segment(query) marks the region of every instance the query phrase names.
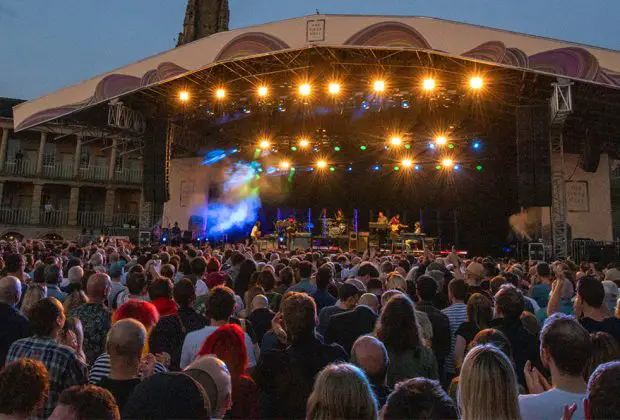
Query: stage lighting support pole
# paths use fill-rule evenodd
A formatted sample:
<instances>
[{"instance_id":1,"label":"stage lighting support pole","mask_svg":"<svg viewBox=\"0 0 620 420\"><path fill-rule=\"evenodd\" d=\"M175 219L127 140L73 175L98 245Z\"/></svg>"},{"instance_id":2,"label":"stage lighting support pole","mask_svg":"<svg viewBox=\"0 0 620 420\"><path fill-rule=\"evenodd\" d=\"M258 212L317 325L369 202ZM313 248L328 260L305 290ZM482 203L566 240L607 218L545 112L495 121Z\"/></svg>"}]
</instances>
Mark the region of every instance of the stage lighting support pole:
<instances>
[{"instance_id":1,"label":"stage lighting support pole","mask_svg":"<svg viewBox=\"0 0 620 420\"><path fill-rule=\"evenodd\" d=\"M564 173L563 132L564 123L572 111L571 81L558 78L558 82L553 84L553 93L550 104L551 114L549 136L551 163L552 200L551 213L552 244L554 257L563 261L568 256L567 211L566 185Z\"/></svg>"}]
</instances>

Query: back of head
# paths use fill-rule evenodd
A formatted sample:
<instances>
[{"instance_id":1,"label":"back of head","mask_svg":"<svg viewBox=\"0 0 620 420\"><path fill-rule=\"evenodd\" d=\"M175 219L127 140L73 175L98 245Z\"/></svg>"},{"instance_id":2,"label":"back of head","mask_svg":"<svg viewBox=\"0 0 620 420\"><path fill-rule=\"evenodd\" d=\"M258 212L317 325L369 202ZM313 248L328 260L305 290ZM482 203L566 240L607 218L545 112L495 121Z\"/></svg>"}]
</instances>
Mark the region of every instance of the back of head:
<instances>
[{"instance_id":1,"label":"back of head","mask_svg":"<svg viewBox=\"0 0 620 420\"><path fill-rule=\"evenodd\" d=\"M620 361L613 361L601 365L596 369L589 379L586 398L588 403L586 410L586 418L594 420L599 420L617 418L620 411Z\"/></svg>"},{"instance_id":2,"label":"back of head","mask_svg":"<svg viewBox=\"0 0 620 420\"><path fill-rule=\"evenodd\" d=\"M62 280L62 270L58 266L54 265L49 265L45 267L44 275L46 284L51 285L59 285Z\"/></svg>"},{"instance_id":3,"label":"back of head","mask_svg":"<svg viewBox=\"0 0 620 420\"><path fill-rule=\"evenodd\" d=\"M262 287L266 291L271 291L275 287L276 283L276 278L272 270L266 269L259 274L257 280L258 285Z\"/></svg>"},{"instance_id":4,"label":"back of head","mask_svg":"<svg viewBox=\"0 0 620 420\"><path fill-rule=\"evenodd\" d=\"M448 286L449 292L454 300L464 301L466 297L468 291L468 287L466 283L463 279L454 279L450 281Z\"/></svg>"},{"instance_id":5,"label":"back of head","mask_svg":"<svg viewBox=\"0 0 620 420\"><path fill-rule=\"evenodd\" d=\"M398 383L393 391L388 398L383 413L382 419L418 419L422 420L430 419L434 420L453 419L458 419L458 411L456 405L441 387L440 382L424 378L414 378Z\"/></svg>"},{"instance_id":6,"label":"back of head","mask_svg":"<svg viewBox=\"0 0 620 420\"><path fill-rule=\"evenodd\" d=\"M516 375L511 362L503 352L491 345L481 345L473 348L467 353L461 371L457 399L462 419L484 419L489 418L505 420L520 419L520 413L518 399L518 388Z\"/></svg>"},{"instance_id":7,"label":"back of head","mask_svg":"<svg viewBox=\"0 0 620 420\"><path fill-rule=\"evenodd\" d=\"M504 318L510 321L518 320L525 307L524 297L521 291L512 285L503 285L495 296L497 310L499 311Z\"/></svg>"},{"instance_id":8,"label":"back of head","mask_svg":"<svg viewBox=\"0 0 620 420\"><path fill-rule=\"evenodd\" d=\"M117 359L124 360L136 360L141 358L146 340L147 333L145 327L139 322L134 319L124 319L115 323L110 329L108 333L106 345L106 350L110 357L113 364Z\"/></svg>"},{"instance_id":9,"label":"back of head","mask_svg":"<svg viewBox=\"0 0 620 420\"><path fill-rule=\"evenodd\" d=\"M136 271L137 272L132 272L128 274L126 281L126 285L130 293L134 295L141 295L144 291L147 285L146 275L142 272Z\"/></svg>"},{"instance_id":10,"label":"back of head","mask_svg":"<svg viewBox=\"0 0 620 420\"><path fill-rule=\"evenodd\" d=\"M200 356L212 354L216 356L225 363L228 368L232 378L238 378L246 373L248 362L244 333L240 326L236 324L226 324L218 327L218 329L208 336L198 354Z\"/></svg>"},{"instance_id":11,"label":"back of head","mask_svg":"<svg viewBox=\"0 0 620 420\"><path fill-rule=\"evenodd\" d=\"M476 325L480 329L487 328L492 319L493 313L492 301L485 295L480 293L475 293L469 297L467 304L467 310L468 320Z\"/></svg>"},{"instance_id":12,"label":"back of head","mask_svg":"<svg viewBox=\"0 0 620 420\"><path fill-rule=\"evenodd\" d=\"M194 286L190 279L184 278L175 284L173 288L173 297L176 302L180 307L185 308L190 307L194 303L196 299L196 295Z\"/></svg>"},{"instance_id":13,"label":"back of head","mask_svg":"<svg viewBox=\"0 0 620 420\"><path fill-rule=\"evenodd\" d=\"M574 376L581 376L584 368L590 359L591 351L591 342L589 334L574 317L560 313L556 313L546 320L541 332L541 344L543 359L550 356L560 372L565 375Z\"/></svg>"},{"instance_id":14,"label":"back of head","mask_svg":"<svg viewBox=\"0 0 620 420\"><path fill-rule=\"evenodd\" d=\"M608 333L598 331L600 332L590 333L591 345L591 356L589 362L584 370L584 379L587 381L596 368L601 364L616 360L620 360L620 344L613 336Z\"/></svg>"},{"instance_id":15,"label":"back of head","mask_svg":"<svg viewBox=\"0 0 620 420\"><path fill-rule=\"evenodd\" d=\"M316 308L314 300L305 293L288 293L281 305L280 309L282 313L287 332L291 340L295 341L306 337L314 333L316 322Z\"/></svg>"},{"instance_id":16,"label":"back of head","mask_svg":"<svg viewBox=\"0 0 620 420\"><path fill-rule=\"evenodd\" d=\"M368 276L371 278L378 278L380 275L379 270L371 263L367 261L361 264L358 270L358 271L357 275L360 277L364 277Z\"/></svg>"},{"instance_id":17,"label":"back of head","mask_svg":"<svg viewBox=\"0 0 620 420\"><path fill-rule=\"evenodd\" d=\"M45 366L41 361L22 358L6 365L0 372L0 414L9 415L13 415L17 418L22 417L28 417L43 406L49 390L48 372Z\"/></svg>"},{"instance_id":18,"label":"back of head","mask_svg":"<svg viewBox=\"0 0 620 420\"><path fill-rule=\"evenodd\" d=\"M36 303L30 312L29 320L30 322L30 327L34 335L44 336L46 337L51 336L58 324L59 317L63 316L64 312L63 306L58 300L53 297L43 298Z\"/></svg>"},{"instance_id":19,"label":"back of head","mask_svg":"<svg viewBox=\"0 0 620 420\"><path fill-rule=\"evenodd\" d=\"M98 273L90 276L87 282L87 294L90 300L96 301L103 301L106 297L109 286L111 281L109 275L102 273Z\"/></svg>"},{"instance_id":20,"label":"back of head","mask_svg":"<svg viewBox=\"0 0 620 420\"><path fill-rule=\"evenodd\" d=\"M384 384L386 377L389 360L387 350L383 343L373 336L367 335L358 338L352 346L351 355L351 362L361 368L366 374L371 383L377 385Z\"/></svg>"},{"instance_id":21,"label":"back of head","mask_svg":"<svg viewBox=\"0 0 620 420\"><path fill-rule=\"evenodd\" d=\"M164 373L149 377L141 382L134 390L126 402L123 412L123 418L164 419L201 419L210 418L211 414L209 398L201 385L189 375L178 373Z\"/></svg>"},{"instance_id":22,"label":"back of head","mask_svg":"<svg viewBox=\"0 0 620 420\"><path fill-rule=\"evenodd\" d=\"M417 279L416 286L416 291L420 299L426 301L432 301L437 293L437 284L433 278L427 275L422 275Z\"/></svg>"},{"instance_id":23,"label":"back of head","mask_svg":"<svg viewBox=\"0 0 620 420\"><path fill-rule=\"evenodd\" d=\"M4 258L5 266L7 273L16 273L19 271L24 269L25 262L24 258L21 254L17 253L12 253Z\"/></svg>"},{"instance_id":24,"label":"back of head","mask_svg":"<svg viewBox=\"0 0 620 420\"><path fill-rule=\"evenodd\" d=\"M314 387L307 404L307 419L343 419L348 418L373 420L377 418L377 404L372 390L363 372L358 368L350 364L331 364L322 370L315 380Z\"/></svg>"},{"instance_id":25,"label":"back of head","mask_svg":"<svg viewBox=\"0 0 620 420\"><path fill-rule=\"evenodd\" d=\"M392 272L389 276L387 280L387 289L394 289L406 292L407 288L406 282L404 278L396 272ZM379 279L371 279L368 283L368 287L369 289L373 288L371 283L377 282L381 283Z\"/></svg>"},{"instance_id":26,"label":"back of head","mask_svg":"<svg viewBox=\"0 0 620 420\"><path fill-rule=\"evenodd\" d=\"M483 345L487 344L492 345L503 352L509 359L513 360L513 356L512 347L510 342L504 333L496 329L491 328L487 328L478 332L475 336L470 345L472 348L479 345Z\"/></svg>"},{"instance_id":27,"label":"back of head","mask_svg":"<svg viewBox=\"0 0 620 420\"><path fill-rule=\"evenodd\" d=\"M174 286L171 280L167 278L160 278L153 281L150 285L148 290L150 299L153 300L161 298L172 299L173 295L173 290Z\"/></svg>"},{"instance_id":28,"label":"back of head","mask_svg":"<svg viewBox=\"0 0 620 420\"><path fill-rule=\"evenodd\" d=\"M197 257L192 260L190 264L191 269L194 276L201 277L205 272L207 266L207 262L205 258L203 257Z\"/></svg>"},{"instance_id":29,"label":"back of head","mask_svg":"<svg viewBox=\"0 0 620 420\"><path fill-rule=\"evenodd\" d=\"M211 257L208 261L206 267L207 274L208 273L217 272L219 271L221 266L220 262L217 258Z\"/></svg>"},{"instance_id":30,"label":"back of head","mask_svg":"<svg viewBox=\"0 0 620 420\"><path fill-rule=\"evenodd\" d=\"M378 312L379 301L376 295L375 295L371 293L364 293L360 298L358 302L358 305L364 305L370 308L375 312Z\"/></svg>"},{"instance_id":31,"label":"back of head","mask_svg":"<svg viewBox=\"0 0 620 420\"><path fill-rule=\"evenodd\" d=\"M113 420L120 420L120 415L118 407L114 398L108 390L92 385L78 385L65 389L60 395L58 405L50 418L56 420L67 418L71 418L75 420L88 420L92 419Z\"/></svg>"},{"instance_id":32,"label":"back of head","mask_svg":"<svg viewBox=\"0 0 620 420\"><path fill-rule=\"evenodd\" d=\"M508 282L505 277L501 276L494 276L490 281L490 292L493 297L498 292L502 285L506 284Z\"/></svg>"},{"instance_id":33,"label":"back of head","mask_svg":"<svg viewBox=\"0 0 620 420\"><path fill-rule=\"evenodd\" d=\"M68 279L70 283L80 283L84 275L84 271L82 267L80 266L72 266L68 271Z\"/></svg>"},{"instance_id":34,"label":"back of head","mask_svg":"<svg viewBox=\"0 0 620 420\"><path fill-rule=\"evenodd\" d=\"M206 355L198 358L185 369L184 374L193 378L202 386L206 393L210 402L211 410L214 417L222 416L226 412L229 399L232 391L231 376L225 363L213 355Z\"/></svg>"},{"instance_id":35,"label":"back of head","mask_svg":"<svg viewBox=\"0 0 620 420\"><path fill-rule=\"evenodd\" d=\"M10 305L16 305L20 301L21 295L21 283L19 279L13 276L7 276L0 279L0 302Z\"/></svg>"},{"instance_id":36,"label":"back of head","mask_svg":"<svg viewBox=\"0 0 620 420\"><path fill-rule=\"evenodd\" d=\"M319 290L325 290L332 280L332 268L328 265L322 265L318 270L316 276L316 285Z\"/></svg>"},{"instance_id":37,"label":"back of head","mask_svg":"<svg viewBox=\"0 0 620 420\"><path fill-rule=\"evenodd\" d=\"M262 309L267 308L269 307L269 303L267 297L264 295L260 294L253 297L251 304L251 311L253 311L257 309Z\"/></svg>"},{"instance_id":38,"label":"back of head","mask_svg":"<svg viewBox=\"0 0 620 420\"><path fill-rule=\"evenodd\" d=\"M550 265L545 262L539 262L536 266L536 274L539 276L544 277L548 277L551 275L551 271L549 266Z\"/></svg>"},{"instance_id":39,"label":"back of head","mask_svg":"<svg viewBox=\"0 0 620 420\"><path fill-rule=\"evenodd\" d=\"M585 276L578 281L577 288L577 295L584 303L593 308L599 308L603 305L605 297L605 292L603 284L595 276Z\"/></svg>"},{"instance_id":40,"label":"back of head","mask_svg":"<svg viewBox=\"0 0 620 420\"><path fill-rule=\"evenodd\" d=\"M147 331L150 331L157 323L159 319L159 314L157 308L152 303L140 300L130 299L118 308L114 315L114 321L118 322L124 319L134 319L140 322L145 327Z\"/></svg>"},{"instance_id":41,"label":"back of head","mask_svg":"<svg viewBox=\"0 0 620 420\"><path fill-rule=\"evenodd\" d=\"M231 289L225 286L217 286L210 291L208 299L208 313L211 318L217 321L228 320L233 313L235 305L235 294Z\"/></svg>"},{"instance_id":42,"label":"back of head","mask_svg":"<svg viewBox=\"0 0 620 420\"><path fill-rule=\"evenodd\" d=\"M417 349L422 346L422 341L418 324L413 304L411 300L403 294L398 294L389 299L380 316L375 331L375 335L384 343L388 350L396 352L401 352L407 350Z\"/></svg>"},{"instance_id":43,"label":"back of head","mask_svg":"<svg viewBox=\"0 0 620 420\"><path fill-rule=\"evenodd\" d=\"M301 279L302 278L310 278L312 274L312 263L308 261L302 261L299 266L299 271Z\"/></svg>"}]
</instances>

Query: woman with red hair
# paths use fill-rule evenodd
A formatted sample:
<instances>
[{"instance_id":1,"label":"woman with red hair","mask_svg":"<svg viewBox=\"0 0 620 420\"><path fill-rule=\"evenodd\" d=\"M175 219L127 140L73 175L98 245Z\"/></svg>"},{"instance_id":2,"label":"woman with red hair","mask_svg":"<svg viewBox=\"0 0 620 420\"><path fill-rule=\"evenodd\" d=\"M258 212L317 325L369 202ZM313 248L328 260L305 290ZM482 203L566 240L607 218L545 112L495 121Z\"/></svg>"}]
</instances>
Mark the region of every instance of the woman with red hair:
<instances>
[{"instance_id":1,"label":"woman with red hair","mask_svg":"<svg viewBox=\"0 0 620 420\"><path fill-rule=\"evenodd\" d=\"M226 418L258 418L259 414L258 393L258 387L247 372L248 362L247 352L245 342L244 333L240 326L233 324L226 324L221 326L207 338L198 354L200 356L212 354L225 362L229 370L231 376L232 390L232 407Z\"/></svg>"},{"instance_id":2,"label":"woman with red hair","mask_svg":"<svg viewBox=\"0 0 620 420\"><path fill-rule=\"evenodd\" d=\"M215 257L211 257L208 261L206 266L206 270L203 279L207 285L209 289L211 289L219 285L225 285L228 275L221 271L221 264L219 260Z\"/></svg>"}]
</instances>

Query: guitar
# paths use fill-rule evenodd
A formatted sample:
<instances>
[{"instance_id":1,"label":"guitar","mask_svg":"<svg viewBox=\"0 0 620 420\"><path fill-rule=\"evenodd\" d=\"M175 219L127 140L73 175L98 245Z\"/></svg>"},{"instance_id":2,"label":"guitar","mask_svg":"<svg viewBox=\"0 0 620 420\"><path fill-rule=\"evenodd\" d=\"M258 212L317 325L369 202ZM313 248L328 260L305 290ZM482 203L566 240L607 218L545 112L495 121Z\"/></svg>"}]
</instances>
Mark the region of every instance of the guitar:
<instances>
[{"instance_id":1,"label":"guitar","mask_svg":"<svg viewBox=\"0 0 620 420\"><path fill-rule=\"evenodd\" d=\"M390 225L391 232L394 233L399 233L400 231L401 230L409 227L408 225L398 224L392 224L394 225Z\"/></svg>"}]
</instances>

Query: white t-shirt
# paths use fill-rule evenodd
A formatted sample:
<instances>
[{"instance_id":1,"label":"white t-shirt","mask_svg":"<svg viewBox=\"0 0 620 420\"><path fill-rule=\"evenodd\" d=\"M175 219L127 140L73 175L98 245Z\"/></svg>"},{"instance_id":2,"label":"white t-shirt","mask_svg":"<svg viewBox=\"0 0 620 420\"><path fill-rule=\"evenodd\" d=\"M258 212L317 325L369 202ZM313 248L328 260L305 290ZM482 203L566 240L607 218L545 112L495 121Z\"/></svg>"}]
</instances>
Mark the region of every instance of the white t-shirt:
<instances>
[{"instance_id":1,"label":"white t-shirt","mask_svg":"<svg viewBox=\"0 0 620 420\"><path fill-rule=\"evenodd\" d=\"M180 367L184 369L195 360L197 355L208 336L214 332L219 327L213 326L207 326L203 328L187 334L183 344L180 362ZM251 339L247 333L245 333L245 342L248 359L248 367L254 367L256 364L256 360Z\"/></svg>"},{"instance_id":2,"label":"white t-shirt","mask_svg":"<svg viewBox=\"0 0 620 420\"><path fill-rule=\"evenodd\" d=\"M580 420L584 418L583 401L585 394L577 393L572 393L554 388L537 395L519 395L519 401L521 416L523 419L552 420L557 420L562 418L565 405L577 404L577 409L571 420Z\"/></svg>"},{"instance_id":3,"label":"white t-shirt","mask_svg":"<svg viewBox=\"0 0 620 420\"><path fill-rule=\"evenodd\" d=\"M255 238L257 237L257 232L258 234L259 230L258 226L255 225L252 229L250 237Z\"/></svg>"}]
</instances>

